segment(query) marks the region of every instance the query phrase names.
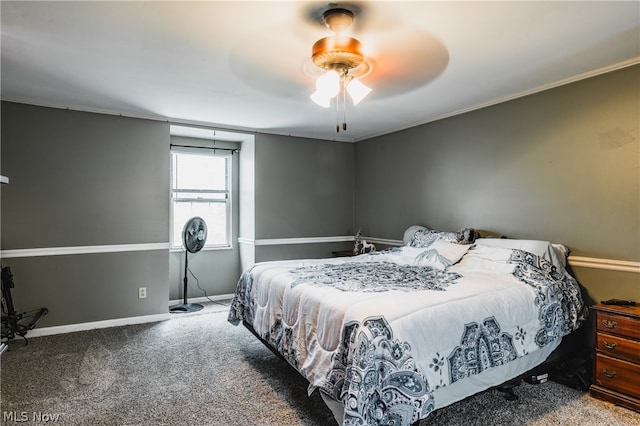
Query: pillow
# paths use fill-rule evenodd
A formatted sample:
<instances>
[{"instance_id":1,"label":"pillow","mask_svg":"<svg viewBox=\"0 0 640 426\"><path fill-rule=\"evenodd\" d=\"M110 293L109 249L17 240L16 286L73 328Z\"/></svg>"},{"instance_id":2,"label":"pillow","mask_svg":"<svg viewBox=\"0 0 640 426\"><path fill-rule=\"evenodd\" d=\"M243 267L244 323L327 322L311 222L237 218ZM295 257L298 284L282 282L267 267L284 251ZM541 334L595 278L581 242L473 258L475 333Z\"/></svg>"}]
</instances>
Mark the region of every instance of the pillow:
<instances>
[{"instance_id":1,"label":"pillow","mask_svg":"<svg viewBox=\"0 0 640 426\"><path fill-rule=\"evenodd\" d=\"M429 229L425 227L420 225L412 225L404 232L403 239L403 244L406 246L410 246L410 243L412 240L416 231L423 230L427 230Z\"/></svg>"},{"instance_id":2,"label":"pillow","mask_svg":"<svg viewBox=\"0 0 640 426\"><path fill-rule=\"evenodd\" d=\"M460 261L448 270L465 275L466 272L473 271L487 273L512 274L514 265L509 262L512 252L512 250L508 248L479 245L473 245Z\"/></svg>"},{"instance_id":3,"label":"pillow","mask_svg":"<svg viewBox=\"0 0 640 426\"><path fill-rule=\"evenodd\" d=\"M420 225L413 225L406 230L403 236L403 243L408 246L413 247L430 247L434 241L442 240L454 243L463 244L471 244L479 237L479 233L474 228L462 228L456 232L448 232L433 230Z\"/></svg>"},{"instance_id":4,"label":"pillow","mask_svg":"<svg viewBox=\"0 0 640 426\"><path fill-rule=\"evenodd\" d=\"M401 248L400 255L405 259L406 263L418 266L430 267L436 269L443 270L459 261L467 252L471 246L448 242L443 240L436 240L427 248L410 247L406 246Z\"/></svg>"},{"instance_id":5,"label":"pillow","mask_svg":"<svg viewBox=\"0 0 640 426\"><path fill-rule=\"evenodd\" d=\"M485 246L500 247L514 249L520 249L537 255L549 261L555 266L558 271L563 271L566 267L569 250L565 245L552 243L547 241L537 240L504 239L492 238L478 238L474 243L479 246Z\"/></svg>"},{"instance_id":6,"label":"pillow","mask_svg":"<svg viewBox=\"0 0 640 426\"><path fill-rule=\"evenodd\" d=\"M455 233L449 232L445 232L427 229L420 229L415 232L411 240L408 245L411 247L426 248L431 246L435 241L442 240L453 243L457 242Z\"/></svg>"},{"instance_id":7,"label":"pillow","mask_svg":"<svg viewBox=\"0 0 640 426\"><path fill-rule=\"evenodd\" d=\"M480 238L480 233L476 229L472 228L462 228L456 232L457 242L460 244L470 244L475 243L476 239Z\"/></svg>"}]
</instances>

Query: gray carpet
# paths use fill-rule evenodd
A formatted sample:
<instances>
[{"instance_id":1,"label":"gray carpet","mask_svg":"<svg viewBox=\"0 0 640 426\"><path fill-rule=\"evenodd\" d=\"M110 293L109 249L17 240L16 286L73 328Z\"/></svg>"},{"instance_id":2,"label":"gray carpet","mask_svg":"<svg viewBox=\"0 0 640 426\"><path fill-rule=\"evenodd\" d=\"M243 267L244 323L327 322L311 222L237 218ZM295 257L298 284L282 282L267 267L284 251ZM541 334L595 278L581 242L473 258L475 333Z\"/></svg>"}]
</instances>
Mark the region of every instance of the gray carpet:
<instances>
[{"instance_id":1,"label":"gray carpet","mask_svg":"<svg viewBox=\"0 0 640 426\"><path fill-rule=\"evenodd\" d=\"M226 321L228 308L218 303L207 303L204 311L188 314L173 314L169 321L33 338L26 345L20 340L13 342L1 358L1 406L3 424L41 424L45 419L68 425L336 425L334 418L317 393L307 396L306 382L286 364L267 349L245 328L233 326ZM593 399L586 394L552 382L536 386L524 384L516 389L520 399L512 402L505 400L498 391L491 391L435 412L420 425L623 425L640 424L640 414Z\"/></svg>"}]
</instances>

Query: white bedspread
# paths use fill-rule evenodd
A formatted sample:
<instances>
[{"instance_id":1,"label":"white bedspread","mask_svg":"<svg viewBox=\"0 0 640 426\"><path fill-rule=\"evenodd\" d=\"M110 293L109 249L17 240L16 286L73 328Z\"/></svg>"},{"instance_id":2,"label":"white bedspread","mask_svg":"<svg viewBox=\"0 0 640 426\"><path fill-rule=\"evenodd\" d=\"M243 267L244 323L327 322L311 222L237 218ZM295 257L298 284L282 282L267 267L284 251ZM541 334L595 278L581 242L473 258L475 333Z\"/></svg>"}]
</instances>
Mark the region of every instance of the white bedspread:
<instances>
[{"instance_id":1,"label":"white bedspread","mask_svg":"<svg viewBox=\"0 0 640 426\"><path fill-rule=\"evenodd\" d=\"M243 321L287 359L310 383L344 406L343 424L388 424L409 425L442 405L435 400L439 390L448 387L464 388L463 397L513 378L519 371L503 367L524 357L544 349L545 357L563 336L579 327L586 314L577 282L564 271L557 271L544 259L522 250L478 246L468 251L457 264L440 269L415 265L415 257L400 249L348 258L283 261L260 263L245 272L239 281L229 316L231 323ZM492 383L480 383L483 389L459 385L466 379L490 371Z\"/></svg>"}]
</instances>

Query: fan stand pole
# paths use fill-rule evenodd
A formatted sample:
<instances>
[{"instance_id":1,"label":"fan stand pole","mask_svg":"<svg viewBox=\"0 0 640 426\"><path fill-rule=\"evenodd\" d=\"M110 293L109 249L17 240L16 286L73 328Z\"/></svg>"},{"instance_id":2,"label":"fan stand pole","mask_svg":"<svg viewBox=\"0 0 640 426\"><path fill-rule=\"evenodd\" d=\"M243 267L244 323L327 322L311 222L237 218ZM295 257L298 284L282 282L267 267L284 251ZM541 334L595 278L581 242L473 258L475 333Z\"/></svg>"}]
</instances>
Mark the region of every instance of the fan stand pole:
<instances>
[{"instance_id":1,"label":"fan stand pole","mask_svg":"<svg viewBox=\"0 0 640 426\"><path fill-rule=\"evenodd\" d=\"M188 270L188 250L185 250L185 259L183 285L183 305L187 305L188 304L187 299L187 290L188 276L187 278Z\"/></svg>"},{"instance_id":2,"label":"fan stand pole","mask_svg":"<svg viewBox=\"0 0 640 426\"><path fill-rule=\"evenodd\" d=\"M194 312L203 309L203 305L199 304L192 303L188 303L187 298L187 290L188 276L187 278L188 270L188 249L185 252L185 263L183 283L183 304L174 305L170 307L170 312L175 313Z\"/></svg>"}]
</instances>

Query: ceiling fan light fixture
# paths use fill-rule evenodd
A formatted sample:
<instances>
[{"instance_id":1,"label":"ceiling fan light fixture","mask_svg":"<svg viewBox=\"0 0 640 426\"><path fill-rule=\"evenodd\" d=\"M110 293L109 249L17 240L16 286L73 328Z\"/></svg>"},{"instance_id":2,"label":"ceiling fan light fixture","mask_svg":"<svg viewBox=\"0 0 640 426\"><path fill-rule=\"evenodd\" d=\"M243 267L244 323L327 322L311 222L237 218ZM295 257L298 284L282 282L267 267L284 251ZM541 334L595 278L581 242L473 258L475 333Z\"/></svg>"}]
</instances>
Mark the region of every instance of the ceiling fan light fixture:
<instances>
[{"instance_id":1,"label":"ceiling fan light fixture","mask_svg":"<svg viewBox=\"0 0 640 426\"><path fill-rule=\"evenodd\" d=\"M316 91L310 95L311 100L318 105L325 108L330 108L331 98L325 96L317 90L318 91Z\"/></svg>"},{"instance_id":2,"label":"ceiling fan light fixture","mask_svg":"<svg viewBox=\"0 0 640 426\"><path fill-rule=\"evenodd\" d=\"M370 93L372 89L365 85L357 78L354 78L347 84L346 89L352 100L354 105L356 105Z\"/></svg>"},{"instance_id":3,"label":"ceiling fan light fixture","mask_svg":"<svg viewBox=\"0 0 640 426\"><path fill-rule=\"evenodd\" d=\"M334 70L330 70L324 74L319 77L316 81L316 86L317 92L321 93L324 97L329 98L333 98L339 93L340 89L340 75Z\"/></svg>"},{"instance_id":4,"label":"ceiling fan light fixture","mask_svg":"<svg viewBox=\"0 0 640 426\"><path fill-rule=\"evenodd\" d=\"M336 98L336 112L341 111L343 116L342 128L346 131L346 107L345 102L346 92L351 98L355 106L370 93L372 89L364 85L357 77L363 76L362 71L354 71L356 75L350 72L365 62L365 69L367 73L371 70L370 63L366 61L362 49L362 44L355 38L342 34L353 22L355 14L351 11L340 7L335 4L329 4L333 7L323 12L323 20L325 24L335 35L319 39L312 46L311 58L314 65L328 71L316 80L316 91L311 95L311 99L318 105L327 108L331 105L331 99ZM338 123L335 130L340 131L340 127Z\"/></svg>"}]
</instances>

